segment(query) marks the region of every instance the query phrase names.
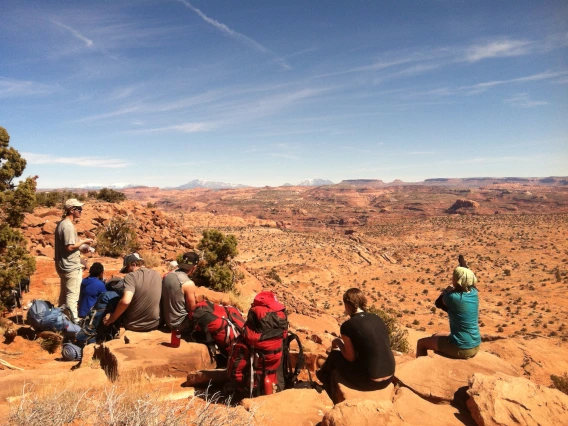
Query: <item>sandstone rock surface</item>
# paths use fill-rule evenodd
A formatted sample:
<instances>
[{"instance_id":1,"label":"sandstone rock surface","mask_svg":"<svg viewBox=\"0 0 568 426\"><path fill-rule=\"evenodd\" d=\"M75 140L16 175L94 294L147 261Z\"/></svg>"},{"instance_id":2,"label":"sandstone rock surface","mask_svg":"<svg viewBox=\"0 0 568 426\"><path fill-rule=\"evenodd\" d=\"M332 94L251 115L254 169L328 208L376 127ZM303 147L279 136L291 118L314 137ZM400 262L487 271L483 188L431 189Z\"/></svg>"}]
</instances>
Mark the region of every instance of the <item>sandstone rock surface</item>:
<instances>
[{"instance_id":1,"label":"sandstone rock surface","mask_svg":"<svg viewBox=\"0 0 568 426\"><path fill-rule=\"evenodd\" d=\"M405 386L409 388L422 397L430 400L452 402L456 397L456 392L463 392L468 385L468 379L475 373L479 373L491 375L499 372L514 376L519 375L513 366L497 357L481 350L475 357L467 360L450 359L437 354L421 357L400 366L395 373L396 378ZM460 398L466 396L460 394Z\"/></svg>"},{"instance_id":2,"label":"sandstone rock surface","mask_svg":"<svg viewBox=\"0 0 568 426\"><path fill-rule=\"evenodd\" d=\"M371 426L382 425L395 426L405 424L395 411L391 401L373 401L356 399L354 400L348 400L334 406L334 408L328 411L323 418L321 425L324 426Z\"/></svg>"},{"instance_id":3,"label":"sandstone rock surface","mask_svg":"<svg viewBox=\"0 0 568 426\"><path fill-rule=\"evenodd\" d=\"M471 397L466 403L478 425L482 426L513 425L526 425L530 426L545 425L568 425L568 396L557 390L538 385L524 378L513 377L500 373L490 376L479 373L472 375L470 381L470 388L467 393Z\"/></svg>"},{"instance_id":4,"label":"sandstone rock surface","mask_svg":"<svg viewBox=\"0 0 568 426\"><path fill-rule=\"evenodd\" d=\"M254 411L254 418L260 425L275 426L286 425L311 426L319 424L325 412L332 408L333 404L325 392L319 393L312 389L290 389L271 395L267 395L252 399L244 399L241 403L246 410L250 411Z\"/></svg>"},{"instance_id":5,"label":"sandstone rock surface","mask_svg":"<svg viewBox=\"0 0 568 426\"><path fill-rule=\"evenodd\" d=\"M190 372L215 368L206 346L201 344L182 341L179 348L169 348L170 335L159 331L140 333L127 330L122 338L106 342L96 349L95 356L101 360L101 364L110 379L114 380L119 376L132 371L144 371L148 374L152 374L158 377L172 376L185 378ZM129 344L125 343L124 335L128 338Z\"/></svg>"},{"instance_id":6,"label":"sandstone rock surface","mask_svg":"<svg viewBox=\"0 0 568 426\"><path fill-rule=\"evenodd\" d=\"M407 388L399 388L394 398L394 409L398 415L403 421L405 426L453 426L459 424L464 424L470 426L474 426L475 422L468 413L462 413L456 408L448 404L435 404L424 400Z\"/></svg>"},{"instance_id":7,"label":"sandstone rock surface","mask_svg":"<svg viewBox=\"0 0 568 426\"><path fill-rule=\"evenodd\" d=\"M341 375L338 371L334 371L332 375L332 399L336 404L348 400L357 400L355 399L378 401L391 401L394 395L395 389L392 383L385 388L380 390L370 391L361 391L354 389L349 383L348 377Z\"/></svg>"}]
</instances>

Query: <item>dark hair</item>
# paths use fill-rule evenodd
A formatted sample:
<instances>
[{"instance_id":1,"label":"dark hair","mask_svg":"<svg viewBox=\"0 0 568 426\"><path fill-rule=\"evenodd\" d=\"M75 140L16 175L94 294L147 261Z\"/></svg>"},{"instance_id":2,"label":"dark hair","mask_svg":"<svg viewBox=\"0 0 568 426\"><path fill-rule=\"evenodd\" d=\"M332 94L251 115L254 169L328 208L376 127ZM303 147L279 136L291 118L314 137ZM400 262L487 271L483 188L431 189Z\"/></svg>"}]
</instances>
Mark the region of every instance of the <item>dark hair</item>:
<instances>
[{"instance_id":1,"label":"dark hair","mask_svg":"<svg viewBox=\"0 0 568 426\"><path fill-rule=\"evenodd\" d=\"M99 277L104 271L104 267L101 263L97 262L96 262L92 264L89 270L89 276L92 277Z\"/></svg>"},{"instance_id":2,"label":"dark hair","mask_svg":"<svg viewBox=\"0 0 568 426\"><path fill-rule=\"evenodd\" d=\"M367 300L363 293L357 288L352 288L347 290L343 296L343 302L347 305L351 306L355 312L358 309L365 311L367 307Z\"/></svg>"}]
</instances>

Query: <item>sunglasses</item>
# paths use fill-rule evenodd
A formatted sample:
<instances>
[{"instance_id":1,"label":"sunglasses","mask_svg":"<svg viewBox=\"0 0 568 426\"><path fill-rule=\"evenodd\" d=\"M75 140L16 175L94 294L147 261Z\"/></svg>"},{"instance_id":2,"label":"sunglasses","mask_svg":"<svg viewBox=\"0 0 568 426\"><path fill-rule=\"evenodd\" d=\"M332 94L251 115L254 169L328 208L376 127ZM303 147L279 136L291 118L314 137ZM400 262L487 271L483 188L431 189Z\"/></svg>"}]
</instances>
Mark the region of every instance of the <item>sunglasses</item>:
<instances>
[{"instance_id":1,"label":"sunglasses","mask_svg":"<svg viewBox=\"0 0 568 426\"><path fill-rule=\"evenodd\" d=\"M82 212L82 207L75 207L74 210L81 212Z\"/></svg>"}]
</instances>

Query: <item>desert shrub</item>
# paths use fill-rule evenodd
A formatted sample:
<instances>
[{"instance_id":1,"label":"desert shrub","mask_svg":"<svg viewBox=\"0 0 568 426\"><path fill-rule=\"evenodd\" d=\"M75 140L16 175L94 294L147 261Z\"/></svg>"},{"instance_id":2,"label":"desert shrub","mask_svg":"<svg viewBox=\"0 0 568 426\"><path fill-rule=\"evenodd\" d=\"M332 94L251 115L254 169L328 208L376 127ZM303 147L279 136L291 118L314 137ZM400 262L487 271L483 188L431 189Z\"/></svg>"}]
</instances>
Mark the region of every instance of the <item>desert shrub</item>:
<instances>
[{"instance_id":1,"label":"desert shrub","mask_svg":"<svg viewBox=\"0 0 568 426\"><path fill-rule=\"evenodd\" d=\"M136 232L135 233L136 226L134 220L129 217L116 216L110 220L108 224L104 226L97 236L98 243L96 247L98 253L103 256L110 256L115 257L122 256L137 250L138 246Z\"/></svg>"},{"instance_id":2,"label":"desert shrub","mask_svg":"<svg viewBox=\"0 0 568 426\"><path fill-rule=\"evenodd\" d=\"M270 269L272 270L268 273L268 277L274 280L279 283L282 283L281 277L280 277L275 269Z\"/></svg>"},{"instance_id":3,"label":"desert shrub","mask_svg":"<svg viewBox=\"0 0 568 426\"><path fill-rule=\"evenodd\" d=\"M551 375L550 377L553 383L553 387L568 395L568 373L565 372L562 376Z\"/></svg>"},{"instance_id":4,"label":"desert shrub","mask_svg":"<svg viewBox=\"0 0 568 426\"><path fill-rule=\"evenodd\" d=\"M408 331L402 329L400 325L397 321L394 316L384 311L379 309L373 305L368 308L368 312L372 313L380 317L386 325L389 335L391 349L404 353L408 353L410 349L407 337L408 335Z\"/></svg>"},{"instance_id":5,"label":"desert shrub","mask_svg":"<svg viewBox=\"0 0 568 426\"><path fill-rule=\"evenodd\" d=\"M78 199L80 201L85 201L86 198L84 194L77 193L70 191L65 190L63 191L54 191L36 192L36 202L38 206L51 207L55 207L63 209L65 200L72 198Z\"/></svg>"},{"instance_id":6,"label":"desert shrub","mask_svg":"<svg viewBox=\"0 0 568 426\"><path fill-rule=\"evenodd\" d=\"M19 283L22 278L30 276L35 270L35 259L29 255L27 248L27 241L19 229L26 212L32 212L36 202L35 197L36 177L28 177L17 185L12 182L22 175L26 165L26 160L20 156L19 152L9 145L10 138L7 130L0 126L0 312L5 308L4 303L14 287Z\"/></svg>"},{"instance_id":7,"label":"desert shrub","mask_svg":"<svg viewBox=\"0 0 568 426\"><path fill-rule=\"evenodd\" d=\"M203 230L203 236L197 247L203 252L203 260L199 262L198 266L194 274L195 279L214 289L226 292L231 291L234 287L234 283L241 278L231 263L231 259L238 254L236 237L230 234L226 235L220 231L212 229Z\"/></svg>"},{"instance_id":8,"label":"desert shrub","mask_svg":"<svg viewBox=\"0 0 568 426\"><path fill-rule=\"evenodd\" d=\"M159 266L162 265L162 259L156 253L149 251L140 251L140 255L144 261L145 265L146 266L150 268L154 268Z\"/></svg>"},{"instance_id":9,"label":"desert shrub","mask_svg":"<svg viewBox=\"0 0 568 426\"><path fill-rule=\"evenodd\" d=\"M194 396L188 399L178 400L166 400L157 392L117 385L108 386L103 389L89 389L79 392L68 387L62 389L53 385L34 393L30 385L25 385L18 404L10 407L11 411L6 422L7 426L56 426L74 424L85 424L119 426L132 425L157 426L183 426L187 425L202 426L220 426L224 425L245 426L251 425L255 410L247 413L230 406L230 401L226 404L221 401L218 394Z\"/></svg>"},{"instance_id":10,"label":"desert shrub","mask_svg":"<svg viewBox=\"0 0 568 426\"><path fill-rule=\"evenodd\" d=\"M202 267L198 266L196 273L199 278L207 282L208 286L218 291L227 292L233 289L234 285L233 280L233 272L230 265L220 264L216 264L212 266L206 265Z\"/></svg>"},{"instance_id":11,"label":"desert shrub","mask_svg":"<svg viewBox=\"0 0 568 426\"><path fill-rule=\"evenodd\" d=\"M106 201L112 203L118 203L126 200L126 196L124 193L114 190L110 188L102 188L95 196L96 200Z\"/></svg>"}]
</instances>

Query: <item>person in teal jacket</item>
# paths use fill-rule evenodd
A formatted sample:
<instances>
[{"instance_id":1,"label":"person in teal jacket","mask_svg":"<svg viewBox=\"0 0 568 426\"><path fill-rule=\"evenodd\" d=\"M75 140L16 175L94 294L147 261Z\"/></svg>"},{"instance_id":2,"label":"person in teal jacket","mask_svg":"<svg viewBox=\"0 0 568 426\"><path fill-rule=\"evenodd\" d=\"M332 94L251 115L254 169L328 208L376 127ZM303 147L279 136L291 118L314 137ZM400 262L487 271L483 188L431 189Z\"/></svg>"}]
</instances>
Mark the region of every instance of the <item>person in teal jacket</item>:
<instances>
[{"instance_id":1,"label":"person in teal jacket","mask_svg":"<svg viewBox=\"0 0 568 426\"><path fill-rule=\"evenodd\" d=\"M426 356L428 350L433 350L451 358L467 359L476 355L480 349L481 339L479 329L479 306L478 291L475 286L477 279L472 271L464 266L458 266L453 273L453 285L445 289L436 302L436 307L448 312L450 327L450 334L438 333L430 337L418 339L415 357Z\"/></svg>"}]
</instances>

